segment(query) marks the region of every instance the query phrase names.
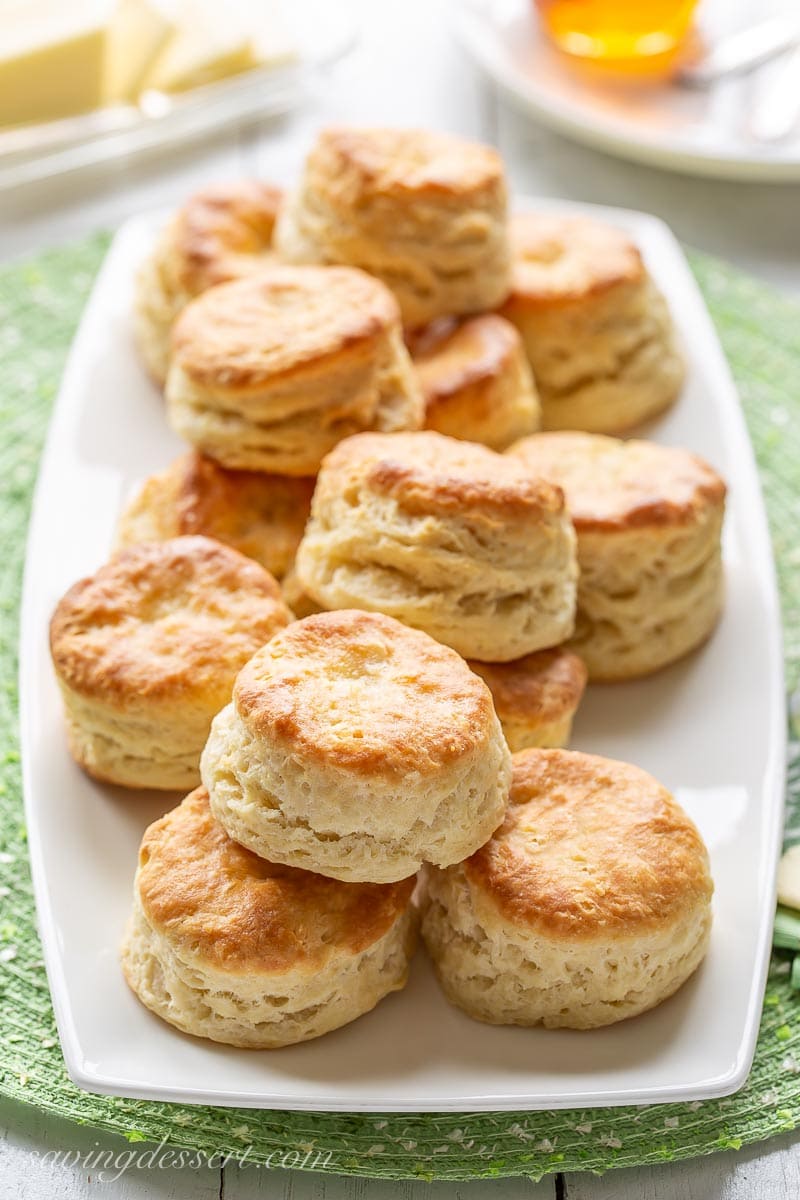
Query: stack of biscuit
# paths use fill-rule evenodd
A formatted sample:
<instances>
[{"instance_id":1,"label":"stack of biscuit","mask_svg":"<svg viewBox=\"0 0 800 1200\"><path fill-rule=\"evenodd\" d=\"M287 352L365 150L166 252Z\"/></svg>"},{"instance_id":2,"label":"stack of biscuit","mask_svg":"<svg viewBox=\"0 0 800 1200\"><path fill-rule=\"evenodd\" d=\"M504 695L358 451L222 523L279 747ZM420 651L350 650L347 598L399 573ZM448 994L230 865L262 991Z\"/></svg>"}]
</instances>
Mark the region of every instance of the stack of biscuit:
<instances>
[{"instance_id":1,"label":"stack of biscuit","mask_svg":"<svg viewBox=\"0 0 800 1200\"><path fill-rule=\"evenodd\" d=\"M543 427L615 434L637 425L665 410L678 397L685 371L667 306L646 268L639 251L624 232L586 217L545 213L517 213L510 223L513 269L512 285L501 311L521 335L540 394Z\"/></svg>"},{"instance_id":2,"label":"stack of biscuit","mask_svg":"<svg viewBox=\"0 0 800 1200\"><path fill-rule=\"evenodd\" d=\"M487 688L453 651L385 616L339 611L297 621L265 645L237 676L232 701L216 717L202 757L203 785L145 833L134 889L134 913L122 950L123 969L130 986L153 1012L185 1031L236 1045L268 1048L305 1040L349 1022L404 985L415 938L416 919L412 901L416 872L424 861L450 866L482 846L503 818L510 782L510 757Z\"/></svg>"},{"instance_id":3,"label":"stack of biscuit","mask_svg":"<svg viewBox=\"0 0 800 1200\"><path fill-rule=\"evenodd\" d=\"M332 127L322 131L308 157L300 186L286 198L276 225L275 242L278 253L288 262L356 265L382 281L396 294L405 326L414 329L440 317L460 316L495 309L508 295L511 263L507 226L507 190L502 160L493 149L444 134L421 130Z\"/></svg>"},{"instance_id":4,"label":"stack of biscuit","mask_svg":"<svg viewBox=\"0 0 800 1200\"><path fill-rule=\"evenodd\" d=\"M183 311L172 332L172 354L166 385L167 415L175 430L191 444L226 467L291 475L314 475L326 453L344 437L363 430L389 431L420 428L425 408L403 339L398 307L391 293L377 279L350 267L275 267L208 290Z\"/></svg>"},{"instance_id":5,"label":"stack of biscuit","mask_svg":"<svg viewBox=\"0 0 800 1200\"><path fill-rule=\"evenodd\" d=\"M143 264L137 278L134 314L134 329L144 363L155 382L163 386L168 371L171 332L176 319L192 299L216 284L240 278L259 269L271 257L274 226L283 197L281 189L253 180L238 180L210 186L196 193L178 211L161 234L154 251Z\"/></svg>"},{"instance_id":6,"label":"stack of biscuit","mask_svg":"<svg viewBox=\"0 0 800 1200\"><path fill-rule=\"evenodd\" d=\"M726 487L709 465L686 451L606 436L654 416L677 398L684 372L666 305L628 236L583 217L535 213L509 218L502 162L492 149L428 131L332 128L321 133L295 192L248 181L204 189L171 220L138 278L135 328L145 366L165 391L166 417L190 449L143 484L120 517L112 560L67 592L52 617L51 644L73 758L99 782L190 793L144 834L121 963L132 990L151 1011L183 1031L236 1046L274 1048L318 1036L357 1018L405 983L418 924L447 998L477 1019L496 1023L591 1028L643 1011L669 996L698 967L708 944L712 884L700 835L663 786L635 767L565 749L586 683L641 677L686 655L711 634L721 606L720 536Z\"/></svg>"},{"instance_id":7,"label":"stack of biscuit","mask_svg":"<svg viewBox=\"0 0 800 1200\"><path fill-rule=\"evenodd\" d=\"M389 614L453 647L466 658L505 662L565 641L574 629L577 570L575 533L560 488L533 476L519 460L497 454L486 447L451 439L431 431L396 435L363 434L343 441L324 461L314 493L310 519L297 553L295 569L301 586L324 608L357 607Z\"/></svg>"}]
</instances>

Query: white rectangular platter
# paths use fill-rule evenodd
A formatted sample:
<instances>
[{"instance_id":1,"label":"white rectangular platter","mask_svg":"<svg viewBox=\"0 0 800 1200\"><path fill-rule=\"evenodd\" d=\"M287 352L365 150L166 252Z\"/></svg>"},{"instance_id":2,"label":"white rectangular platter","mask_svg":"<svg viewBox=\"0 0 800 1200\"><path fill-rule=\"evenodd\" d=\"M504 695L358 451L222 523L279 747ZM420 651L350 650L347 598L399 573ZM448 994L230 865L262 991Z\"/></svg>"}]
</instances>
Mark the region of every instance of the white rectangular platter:
<instances>
[{"instance_id":1,"label":"white rectangular platter","mask_svg":"<svg viewBox=\"0 0 800 1200\"><path fill-rule=\"evenodd\" d=\"M654 1012L597 1032L573 1032L495 1028L477 1024L445 1003L422 951L417 956L408 987L350 1026L314 1042L278 1051L242 1051L183 1036L153 1016L128 992L117 963L117 948L128 912L138 845L144 827L176 801L170 795L138 794L93 783L72 763L65 748L59 698L48 657L49 614L65 588L106 560L116 517L134 482L167 464L180 448L165 422L162 400L146 377L132 344L130 314L133 274L152 242L154 219L136 219L119 231L100 274L69 358L43 458L29 540L22 632L22 744L28 828L41 933L63 1050L72 1080L89 1091L142 1098L270 1108L407 1111L553 1108L701 1099L731 1093L744 1083L754 1051L769 947L782 813L785 736L779 614L768 533L752 454L735 392L708 314L678 244L664 225L645 214L588 207L583 210L623 227L635 237L678 322L690 367L688 386L676 407L647 432L657 441L690 447L707 457L730 481L730 500L725 532L727 602L721 625L712 640L694 656L646 681L590 689L574 727L573 747L638 763L671 788L699 825L710 848L716 888L712 946L703 968L678 994Z\"/></svg>"}]
</instances>

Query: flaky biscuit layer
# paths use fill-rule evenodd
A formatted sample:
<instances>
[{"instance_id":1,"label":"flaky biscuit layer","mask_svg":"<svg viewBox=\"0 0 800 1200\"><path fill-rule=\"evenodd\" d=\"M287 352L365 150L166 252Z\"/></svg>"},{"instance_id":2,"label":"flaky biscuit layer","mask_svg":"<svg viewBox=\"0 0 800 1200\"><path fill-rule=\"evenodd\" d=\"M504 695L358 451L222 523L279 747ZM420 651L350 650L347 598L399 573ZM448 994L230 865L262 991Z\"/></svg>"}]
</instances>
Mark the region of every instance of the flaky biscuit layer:
<instances>
[{"instance_id":1,"label":"flaky biscuit layer","mask_svg":"<svg viewBox=\"0 0 800 1200\"><path fill-rule=\"evenodd\" d=\"M211 816L206 791L198 789L145 832L134 889L134 910L122 949L123 970L130 986L148 1008L183 1031L236 1046L272 1048L323 1035L367 1012L385 995L404 986L414 942L413 879L387 885L341 883L306 872L265 862L228 838Z\"/></svg>"},{"instance_id":2,"label":"flaky biscuit layer","mask_svg":"<svg viewBox=\"0 0 800 1200\"><path fill-rule=\"evenodd\" d=\"M513 325L496 314L488 313L459 322L445 321L428 326L410 343L414 366L426 403L425 427L455 438L487 445L501 451L513 441L537 430L540 424L540 406L538 396L520 337Z\"/></svg>"},{"instance_id":3,"label":"flaky biscuit layer","mask_svg":"<svg viewBox=\"0 0 800 1200\"><path fill-rule=\"evenodd\" d=\"M704 958L710 933L712 884L707 853L696 828L664 788L642 770L623 763L565 750L528 750L515 756L511 794L504 824L484 847L461 865L426 874L427 898L422 931L447 997L477 1019L492 1023L587 1028L609 1024L650 1009L678 989Z\"/></svg>"},{"instance_id":4,"label":"flaky biscuit layer","mask_svg":"<svg viewBox=\"0 0 800 1200\"><path fill-rule=\"evenodd\" d=\"M509 459L487 449L430 432L390 436L366 435L343 442L323 463L312 505L312 515L297 554L296 572L303 589L324 608L356 607L383 612L424 631L468 657L491 662L507 661L564 641L572 634L577 570L574 533L559 490L529 476Z\"/></svg>"},{"instance_id":5,"label":"flaky biscuit layer","mask_svg":"<svg viewBox=\"0 0 800 1200\"><path fill-rule=\"evenodd\" d=\"M572 645L585 661L592 679L612 681L647 674L681 658L702 643L714 629L721 610L723 594L721 537L726 489L724 482L707 462L685 450L639 440L622 441L606 436L564 432L532 435L511 447L508 454L523 462L534 478L546 477L563 488L577 534L580 571L576 625Z\"/></svg>"},{"instance_id":6,"label":"flaky biscuit layer","mask_svg":"<svg viewBox=\"0 0 800 1200\"><path fill-rule=\"evenodd\" d=\"M137 342L149 372L162 387L169 369L171 327L182 310L195 296L217 284L239 278L263 266L270 259L274 225L283 196L281 190L259 181L243 179L214 184L192 195L176 213L161 234L152 253L142 266L136 280L134 323Z\"/></svg>"},{"instance_id":7,"label":"flaky biscuit layer","mask_svg":"<svg viewBox=\"0 0 800 1200\"><path fill-rule=\"evenodd\" d=\"M346 880L393 881L414 873L423 861L445 864L460 860L486 840L502 819L508 786L509 755L487 687L452 650L386 616L356 610L317 614L295 623L256 654L237 679L233 702L215 718L202 761L202 775L215 815L231 836L264 857Z\"/></svg>"},{"instance_id":8,"label":"flaky biscuit layer","mask_svg":"<svg viewBox=\"0 0 800 1200\"><path fill-rule=\"evenodd\" d=\"M357 266L382 279L397 297L406 326L415 327L439 317L480 312L496 307L508 293L510 260L506 228L506 188L501 160L492 148L431 131L334 127L322 131L308 157L301 186L285 203L276 231L276 246L286 261L305 263L342 263Z\"/></svg>"},{"instance_id":9,"label":"flaky biscuit layer","mask_svg":"<svg viewBox=\"0 0 800 1200\"><path fill-rule=\"evenodd\" d=\"M265 473L230 470L194 450L175 460L166 470L145 480L122 513L117 527L116 546L121 549L144 541L161 541L177 536L198 534L215 538L258 562L276 578L282 578L291 566L309 514L314 478L273 475Z\"/></svg>"},{"instance_id":10,"label":"flaky biscuit layer","mask_svg":"<svg viewBox=\"0 0 800 1200\"><path fill-rule=\"evenodd\" d=\"M587 678L587 667L578 655L564 646L540 651L508 663L491 664L471 661L469 665L488 686L509 747L513 753L532 747L564 747L569 739L573 718L583 694Z\"/></svg>"},{"instance_id":11,"label":"flaky biscuit layer","mask_svg":"<svg viewBox=\"0 0 800 1200\"><path fill-rule=\"evenodd\" d=\"M544 429L578 429L601 433L620 433L659 413L675 400L683 384L685 368L667 305L648 274L638 250L625 232L585 217L542 213L524 213L513 216L510 226L513 265L511 293L500 311L519 329L542 401L542 422Z\"/></svg>"},{"instance_id":12,"label":"flaky biscuit layer","mask_svg":"<svg viewBox=\"0 0 800 1200\"><path fill-rule=\"evenodd\" d=\"M70 749L81 766L97 778L131 787L182 788L199 782L199 757L214 715L229 699L236 674L256 650L291 619L275 580L256 563L214 540L197 536L141 544L126 550L68 591L56 607L50 626L51 654L64 703Z\"/></svg>"},{"instance_id":13,"label":"flaky biscuit layer","mask_svg":"<svg viewBox=\"0 0 800 1200\"><path fill-rule=\"evenodd\" d=\"M168 416L176 431L199 450L230 468L293 475L315 475L323 456L342 438L363 430L398 430L420 428L424 414L424 404L401 333L398 309L392 296L379 281L356 269L277 266L241 281L211 289L185 309L173 331L173 355L166 390Z\"/></svg>"}]
</instances>

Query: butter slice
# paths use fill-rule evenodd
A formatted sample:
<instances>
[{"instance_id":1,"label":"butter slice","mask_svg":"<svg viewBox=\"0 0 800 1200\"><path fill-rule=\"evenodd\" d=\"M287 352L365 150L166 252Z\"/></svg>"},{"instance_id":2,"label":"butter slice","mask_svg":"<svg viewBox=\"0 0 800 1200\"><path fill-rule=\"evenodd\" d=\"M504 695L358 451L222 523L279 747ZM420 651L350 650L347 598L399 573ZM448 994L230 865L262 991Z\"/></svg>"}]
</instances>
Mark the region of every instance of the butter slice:
<instances>
[{"instance_id":1,"label":"butter slice","mask_svg":"<svg viewBox=\"0 0 800 1200\"><path fill-rule=\"evenodd\" d=\"M144 79L175 32L175 24L160 5L149 0L117 0L110 21L106 54L106 69L104 90L106 102L136 101L142 89Z\"/></svg>"},{"instance_id":2,"label":"butter slice","mask_svg":"<svg viewBox=\"0 0 800 1200\"><path fill-rule=\"evenodd\" d=\"M298 56L297 46L285 20L283 5L271 2L259 5L257 13L251 12L250 17L252 24L251 32L254 56L260 66L280 66L297 60Z\"/></svg>"},{"instance_id":3,"label":"butter slice","mask_svg":"<svg viewBox=\"0 0 800 1200\"><path fill-rule=\"evenodd\" d=\"M212 6L203 3L187 2L180 7L178 18L178 30L143 81L143 88L169 92L180 92L240 73L257 64L251 37L238 21L232 21L224 3Z\"/></svg>"},{"instance_id":4,"label":"butter slice","mask_svg":"<svg viewBox=\"0 0 800 1200\"><path fill-rule=\"evenodd\" d=\"M102 102L106 35L105 15L102 5L66 4L52 3L27 3L15 5L3 11L0 29L0 126L50 120L75 115L99 106Z\"/></svg>"}]
</instances>

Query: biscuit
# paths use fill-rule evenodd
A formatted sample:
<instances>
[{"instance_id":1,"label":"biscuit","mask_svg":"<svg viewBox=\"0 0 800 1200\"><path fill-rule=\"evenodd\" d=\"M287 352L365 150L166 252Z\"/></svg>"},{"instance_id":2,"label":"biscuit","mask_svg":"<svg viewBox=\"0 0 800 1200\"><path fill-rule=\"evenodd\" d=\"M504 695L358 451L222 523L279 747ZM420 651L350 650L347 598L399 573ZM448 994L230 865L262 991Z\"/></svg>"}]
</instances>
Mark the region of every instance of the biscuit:
<instances>
[{"instance_id":1,"label":"biscuit","mask_svg":"<svg viewBox=\"0 0 800 1200\"><path fill-rule=\"evenodd\" d=\"M465 862L444 871L429 870L422 932L446 996L473 1017L487 1023L586 1029L610 1024L649 1010L675 992L697 968L706 953L710 934L712 885L707 852L696 828L666 789L640 769L624 763L571 751L538 749L514 755L512 788L505 822L490 841Z\"/></svg>"},{"instance_id":2,"label":"biscuit","mask_svg":"<svg viewBox=\"0 0 800 1200\"><path fill-rule=\"evenodd\" d=\"M391 884L349 884L264 861L230 839L211 816L206 790L199 788L144 832L134 888L134 909L121 951L123 971L130 987L146 1007L184 1032L243 1048L274 1048L308 1040L340 1027L372 1009L384 996L404 986L414 941L413 878Z\"/></svg>"},{"instance_id":3,"label":"biscuit","mask_svg":"<svg viewBox=\"0 0 800 1200\"><path fill-rule=\"evenodd\" d=\"M220 183L207 187L190 197L162 231L154 249L142 266L136 280L134 311L134 331L140 351L150 374L161 387L165 381L169 364L171 331L176 318L190 300L212 286L238 278L264 266L270 258L273 230L283 195L282 191L259 181L243 179Z\"/></svg>"},{"instance_id":4,"label":"biscuit","mask_svg":"<svg viewBox=\"0 0 800 1200\"><path fill-rule=\"evenodd\" d=\"M260 650L237 676L232 702L215 717L200 769L215 817L232 838L267 859L348 881L393 882L416 872L424 861L445 865L459 861L485 842L504 817L511 759L487 687L453 651L385 616L356 611L315 614L291 625Z\"/></svg>"},{"instance_id":5,"label":"biscuit","mask_svg":"<svg viewBox=\"0 0 800 1200\"><path fill-rule=\"evenodd\" d=\"M567 640L573 629L577 571L574 534L559 488L531 479L527 470L486 448L425 431L411 434L361 435L341 443L323 463L312 503L312 514L296 557L296 573L304 590L325 609L357 607L384 612L435 637L466 657L491 662L508 661Z\"/></svg>"},{"instance_id":6,"label":"biscuit","mask_svg":"<svg viewBox=\"0 0 800 1200\"><path fill-rule=\"evenodd\" d=\"M435 322L410 341L412 359L426 404L425 427L449 436L486 445L497 450L505 449L511 442L538 430L540 423L539 401L520 336L512 324L495 314L483 314L458 323L451 321Z\"/></svg>"},{"instance_id":7,"label":"biscuit","mask_svg":"<svg viewBox=\"0 0 800 1200\"><path fill-rule=\"evenodd\" d=\"M117 527L116 546L122 548L144 541L161 541L178 536L199 534L217 539L258 562L276 578L280 578L290 569L309 514L314 485L313 478L283 476L226 469L202 454L193 451L178 458L164 471L147 479L123 511Z\"/></svg>"},{"instance_id":8,"label":"biscuit","mask_svg":"<svg viewBox=\"0 0 800 1200\"><path fill-rule=\"evenodd\" d=\"M312 615L324 610L311 598L302 586L293 567L281 580L281 588L284 601L297 619Z\"/></svg>"},{"instance_id":9,"label":"biscuit","mask_svg":"<svg viewBox=\"0 0 800 1200\"><path fill-rule=\"evenodd\" d=\"M520 330L541 399L544 429L574 429L605 433L619 433L663 411L675 400L683 384L685 369L665 300L655 286L635 245L619 230L582 216L525 213L513 217L510 227L513 261L512 292L500 311Z\"/></svg>"},{"instance_id":10,"label":"biscuit","mask_svg":"<svg viewBox=\"0 0 800 1200\"><path fill-rule=\"evenodd\" d=\"M584 692L587 676L585 664L578 655L563 647L539 651L509 663L491 664L471 661L467 664L488 686L510 750L515 752L534 747L564 747L569 741L573 718Z\"/></svg>"},{"instance_id":11,"label":"biscuit","mask_svg":"<svg viewBox=\"0 0 800 1200\"><path fill-rule=\"evenodd\" d=\"M166 387L168 417L175 430L192 445L229 468L308 476L315 474L324 455L342 438L365 429L388 431L420 428L425 407L402 336L397 306L390 292L377 280L354 268L275 266L246 279L213 288L192 302L182 313L173 331L173 356Z\"/></svg>"},{"instance_id":12,"label":"biscuit","mask_svg":"<svg viewBox=\"0 0 800 1200\"><path fill-rule=\"evenodd\" d=\"M80 766L96 779L129 787L184 790L199 783L199 758L215 713L229 701L236 674L253 653L291 620L274 579L257 564L218 542L199 536L142 544L124 551L89 577L75 584L59 602L50 625L51 653L64 704L69 750Z\"/></svg>"},{"instance_id":13,"label":"biscuit","mask_svg":"<svg viewBox=\"0 0 800 1200\"><path fill-rule=\"evenodd\" d=\"M592 681L615 681L649 674L689 653L709 637L718 620L722 605L723 573L720 542L726 490L724 482L706 462L685 450L638 440L622 441L600 435L562 432L534 435L515 444L508 453L522 461L536 479L544 477L563 488L578 537L579 580L577 621L572 646L585 661Z\"/></svg>"},{"instance_id":14,"label":"biscuit","mask_svg":"<svg viewBox=\"0 0 800 1200\"><path fill-rule=\"evenodd\" d=\"M290 262L356 265L383 280L396 296L406 325L415 328L441 316L470 314L497 307L509 292L510 258L506 225L507 199L502 160L492 148L448 135L424 130L334 127L322 131L309 155L300 188L286 200L276 227L275 244L281 256Z\"/></svg>"}]
</instances>

